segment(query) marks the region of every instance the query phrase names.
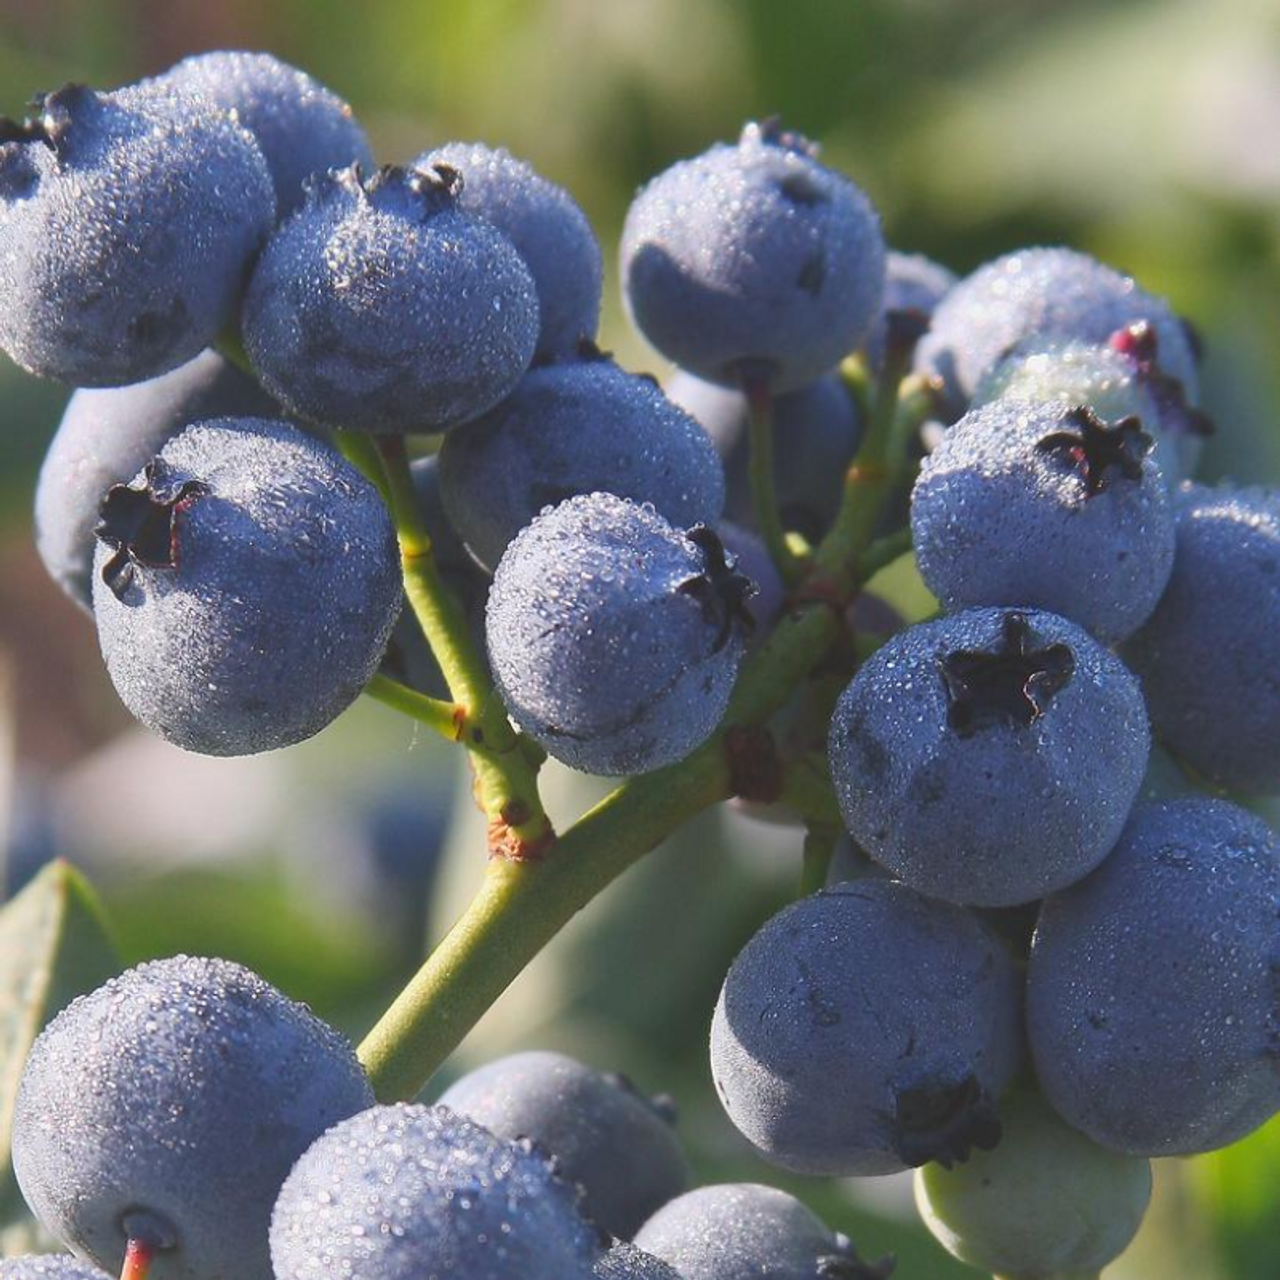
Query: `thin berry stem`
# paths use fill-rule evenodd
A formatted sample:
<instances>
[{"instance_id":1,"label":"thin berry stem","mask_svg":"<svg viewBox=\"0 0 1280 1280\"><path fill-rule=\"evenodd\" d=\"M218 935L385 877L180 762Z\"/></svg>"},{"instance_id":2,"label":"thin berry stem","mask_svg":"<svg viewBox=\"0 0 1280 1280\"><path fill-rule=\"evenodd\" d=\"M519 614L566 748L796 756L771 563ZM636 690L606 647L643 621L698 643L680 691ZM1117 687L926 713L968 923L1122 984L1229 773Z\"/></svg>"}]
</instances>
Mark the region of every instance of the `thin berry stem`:
<instances>
[{"instance_id":1,"label":"thin berry stem","mask_svg":"<svg viewBox=\"0 0 1280 1280\"><path fill-rule=\"evenodd\" d=\"M131 1237L127 1244L120 1280L147 1280L155 1255L156 1250L149 1242Z\"/></svg>"},{"instance_id":2,"label":"thin berry stem","mask_svg":"<svg viewBox=\"0 0 1280 1280\"><path fill-rule=\"evenodd\" d=\"M363 690L365 694L427 726L450 742L460 741L465 721L465 711L455 703L431 697L382 674L375 674Z\"/></svg>"},{"instance_id":3,"label":"thin berry stem","mask_svg":"<svg viewBox=\"0 0 1280 1280\"><path fill-rule=\"evenodd\" d=\"M539 796L536 769L508 720L472 638L462 607L439 573L431 541L420 510L402 436L378 437L388 504L400 546L405 594L450 690L454 703L455 739L470 749L478 800L489 822L490 853L518 859L543 855L555 837Z\"/></svg>"},{"instance_id":4,"label":"thin berry stem","mask_svg":"<svg viewBox=\"0 0 1280 1280\"><path fill-rule=\"evenodd\" d=\"M372 437L362 432L341 430L334 432L335 444L344 457L354 466L377 488L385 503L390 507L390 495L385 470Z\"/></svg>"},{"instance_id":5,"label":"thin berry stem","mask_svg":"<svg viewBox=\"0 0 1280 1280\"><path fill-rule=\"evenodd\" d=\"M767 379L749 373L741 379L748 407L749 480L755 517L762 540L785 584L794 585L801 575L802 564L789 545L777 502L774 460L774 397Z\"/></svg>"},{"instance_id":6,"label":"thin berry stem","mask_svg":"<svg viewBox=\"0 0 1280 1280\"><path fill-rule=\"evenodd\" d=\"M913 550L912 530L908 526L891 533L878 538L871 542L862 553L858 560L859 575L864 581L868 580L881 570Z\"/></svg>"},{"instance_id":7,"label":"thin berry stem","mask_svg":"<svg viewBox=\"0 0 1280 1280\"><path fill-rule=\"evenodd\" d=\"M803 861L799 887L799 897L808 897L822 889L825 885L833 854L841 832L840 825L823 823L810 825L806 829L803 850Z\"/></svg>"},{"instance_id":8,"label":"thin berry stem","mask_svg":"<svg viewBox=\"0 0 1280 1280\"><path fill-rule=\"evenodd\" d=\"M812 751L788 763L784 769L779 804L797 814L808 823L824 826L841 826L841 817L832 787L829 763L824 752Z\"/></svg>"}]
</instances>

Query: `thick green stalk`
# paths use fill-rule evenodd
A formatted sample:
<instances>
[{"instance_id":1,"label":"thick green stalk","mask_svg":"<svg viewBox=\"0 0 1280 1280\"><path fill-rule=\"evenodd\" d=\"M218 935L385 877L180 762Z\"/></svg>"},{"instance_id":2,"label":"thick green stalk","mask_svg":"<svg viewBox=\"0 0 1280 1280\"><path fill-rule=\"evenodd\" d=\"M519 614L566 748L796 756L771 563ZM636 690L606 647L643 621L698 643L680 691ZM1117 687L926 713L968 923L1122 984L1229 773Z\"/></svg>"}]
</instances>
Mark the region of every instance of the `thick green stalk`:
<instances>
[{"instance_id":1,"label":"thick green stalk","mask_svg":"<svg viewBox=\"0 0 1280 1280\"><path fill-rule=\"evenodd\" d=\"M802 563L789 545L778 506L775 483L773 395L767 380L748 376L742 381L748 408L748 472L754 513L761 538L784 583L794 586L802 573Z\"/></svg>"}]
</instances>

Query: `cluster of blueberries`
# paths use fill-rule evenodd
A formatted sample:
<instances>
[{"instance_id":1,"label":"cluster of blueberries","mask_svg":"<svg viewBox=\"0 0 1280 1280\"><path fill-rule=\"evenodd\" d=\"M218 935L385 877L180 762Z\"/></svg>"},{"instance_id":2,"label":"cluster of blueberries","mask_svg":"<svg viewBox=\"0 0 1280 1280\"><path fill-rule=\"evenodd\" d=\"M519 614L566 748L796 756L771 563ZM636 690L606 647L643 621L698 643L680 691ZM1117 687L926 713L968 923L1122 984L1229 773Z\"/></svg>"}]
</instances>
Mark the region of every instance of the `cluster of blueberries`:
<instances>
[{"instance_id":1,"label":"cluster of blueberries","mask_svg":"<svg viewBox=\"0 0 1280 1280\"><path fill-rule=\"evenodd\" d=\"M0 346L26 370L76 385L36 494L39 550L53 577L94 616L110 679L136 718L180 747L242 755L303 741L348 707L380 667L431 691L441 676L399 617L404 596L395 530L380 493L331 443L330 431L443 437L412 474L440 573L470 614L510 718L552 757L591 774L634 776L680 761L718 729L754 630L801 606L757 536L747 419L772 408L774 498L784 528L813 546L835 522L867 412L836 371L851 353L871 371L889 365L904 311L926 329L913 358L936 403L909 503L914 557L942 615L888 637L818 718L846 838L825 888L768 921L731 966L711 1025L711 1068L727 1115L769 1162L806 1174L867 1176L914 1167L925 1220L956 1255L1008 1276L1097 1271L1126 1247L1145 1212L1152 1156L1199 1153L1236 1141L1280 1109L1280 851L1265 823L1215 793L1280 793L1280 493L1189 482L1203 434L1196 338L1163 301L1086 255L1062 248L1017 251L959 280L933 262L887 251L875 209L807 140L768 121L654 178L634 200L621 243L623 290L634 323L681 370L666 392L596 348L602 258L572 198L503 151L458 143L379 170L346 103L269 55L220 53L111 93L71 85L38 99L26 121L0 123ZM378 1106L349 1046L308 1012L228 962L179 958L134 969L61 1013L28 1060L13 1126L14 1167L30 1206L59 1240L102 1267L145 1253L158 1277L502 1277L865 1278L886 1275L788 1195L755 1184L695 1189L661 1108L568 1059L527 1054L483 1068L433 1106ZM0 1264L4 1279L101 1276L93 1267L47 1257ZM1152 733L1175 781L1151 799Z\"/></svg>"}]
</instances>

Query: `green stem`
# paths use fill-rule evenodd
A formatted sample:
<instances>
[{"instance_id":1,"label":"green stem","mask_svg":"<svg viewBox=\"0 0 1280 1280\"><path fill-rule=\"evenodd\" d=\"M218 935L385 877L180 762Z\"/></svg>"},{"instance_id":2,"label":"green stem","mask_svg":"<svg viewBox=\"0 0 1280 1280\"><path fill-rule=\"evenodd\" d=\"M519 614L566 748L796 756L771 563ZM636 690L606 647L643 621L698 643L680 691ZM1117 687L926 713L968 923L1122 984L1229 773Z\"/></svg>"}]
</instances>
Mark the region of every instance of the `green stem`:
<instances>
[{"instance_id":1,"label":"green stem","mask_svg":"<svg viewBox=\"0 0 1280 1280\"><path fill-rule=\"evenodd\" d=\"M841 816L832 785L829 765L825 753L813 751L789 763L784 770L779 803L802 817L808 822L839 827L841 823Z\"/></svg>"},{"instance_id":2,"label":"green stem","mask_svg":"<svg viewBox=\"0 0 1280 1280\"><path fill-rule=\"evenodd\" d=\"M767 380L747 374L742 380L749 411L748 428L748 472L754 512L761 538L784 583L794 585L800 577L802 564L789 545L778 506L775 484L773 395Z\"/></svg>"},{"instance_id":3,"label":"green stem","mask_svg":"<svg viewBox=\"0 0 1280 1280\"><path fill-rule=\"evenodd\" d=\"M375 485L387 506L391 507L391 497L385 469L373 438L367 433L349 430L338 430L333 433L335 444L344 457L371 482Z\"/></svg>"},{"instance_id":4,"label":"green stem","mask_svg":"<svg viewBox=\"0 0 1280 1280\"><path fill-rule=\"evenodd\" d=\"M912 530L908 526L874 540L865 548L858 561L859 575L866 582L881 570L913 550Z\"/></svg>"},{"instance_id":5,"label":"green stem","mask_svg":"<svg viewBox=\"0 0 1280 1280\"><path fill-rule=\"evenodd\" d=\"M465 717L461 708L454 703L434 698L381 674L375 674L363 690L365 694L429 727L449 741L458 742Z\"/></svg>"}]
</instances>

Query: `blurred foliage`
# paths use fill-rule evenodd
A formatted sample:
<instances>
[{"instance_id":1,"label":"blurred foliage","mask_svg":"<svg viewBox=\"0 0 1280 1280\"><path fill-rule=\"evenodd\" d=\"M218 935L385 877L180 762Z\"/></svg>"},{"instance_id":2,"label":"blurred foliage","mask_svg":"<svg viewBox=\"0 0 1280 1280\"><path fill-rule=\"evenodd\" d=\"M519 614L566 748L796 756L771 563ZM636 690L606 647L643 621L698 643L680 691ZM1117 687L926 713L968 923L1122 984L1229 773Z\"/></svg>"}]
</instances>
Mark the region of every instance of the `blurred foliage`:
<instances>
[{"instance_id":1,"label":"blurred foliage","mask_svg":"<svg viewBox=\"0 0 1280 1280\"><path fill-rule=\"evenodd\" d=\"M676 159L737 133L744 119L774 113L823 141L827 160L851 173L877 201L893 245L926 252L962 272L1019 244L1069 242L1129 270L1195 320L1206 340L1205 403L1220 425L1203 471L1276 481L1280 466L1280 10L1273 0L1075 0L649 0L637 5L590 0L289 0L0 0L0 112L20 113L30 93L72 79L107 86L159 71L186 53L214 47L269 48L347 96L387 162L455 137L505 145L575 193L597 228L609 262L604 342L635 368L664 366L624 322L612 265L620 224L635 187ZM794 893L799 871L799 834L718 813L683 831L570 926L485 1020L450 1070L516 1047L558 1047L676 1094L700 1176L783 1182L733 1132L716 1104L704 1057L708 1015L729 960L757 925ZM216 951L245 961L358 1035L415 957L374 921L336 914L266 839L217 867L131 863L103 884L127 960L179 950ZM87 626L31 565L29 514L36 467L68 392L0 364L0 583L0 647L15 651L20 770L66 764L118 724ZM1227 1153L1159 1166L1154 1208L1134 1247L1109 1275L1136 1280L1259 1280L1280 1275L1280 1128L1275 1124ZM451 789L454 772L381 713L354 715L295 754L312 787L290 795L289 805L328 813L389 773L419 775L437 798ZM898 1251L903 1279L965 1275L913 1225L900 1185L787 1182L870 1255ZM479 875L478 819L461 787L429 931L437 937ZM917 579L897 565L878 583L916 616L929 608ZM597 790L552 771L558 817L571 818ZM148 822L145 778L134 816ZM315 882L335 879L317 854Z\"/></svg>"}]
</instances>

